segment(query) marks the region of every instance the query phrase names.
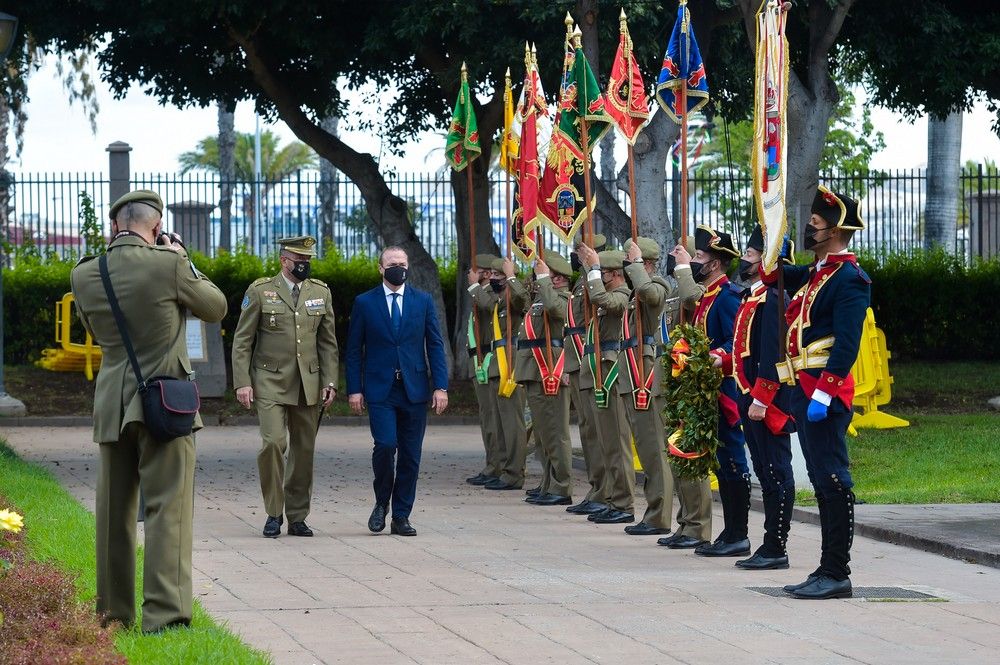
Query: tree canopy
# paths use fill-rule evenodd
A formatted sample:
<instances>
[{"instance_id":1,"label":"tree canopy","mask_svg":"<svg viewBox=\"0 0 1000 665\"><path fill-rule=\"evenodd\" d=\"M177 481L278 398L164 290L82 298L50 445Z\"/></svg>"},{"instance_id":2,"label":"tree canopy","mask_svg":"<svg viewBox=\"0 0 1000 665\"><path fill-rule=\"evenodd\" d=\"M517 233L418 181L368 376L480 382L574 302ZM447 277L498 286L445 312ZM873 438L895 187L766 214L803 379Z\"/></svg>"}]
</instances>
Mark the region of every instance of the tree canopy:
<instances>
[{"instance_id":1,"label":"tree canopy","mask_svg":"<svg viewBox=\"0 0 1000 665\"><path fill-rule=\"evenodd\" d=\"M261 176L266 181L280 181L301 169L314 168L318 165L318 160L313 150L303 143L295 141L280 147L278 137L270 131L262 131L261 136ZM220 165L218 136L208 136L199 141L196 149L182 153L177 159L182 173L197 169L218 173ZM235 177L238 181L251 182L255 179L255 135L251 133L237 132L234 151Z\"/></svg>"}]
</instances>

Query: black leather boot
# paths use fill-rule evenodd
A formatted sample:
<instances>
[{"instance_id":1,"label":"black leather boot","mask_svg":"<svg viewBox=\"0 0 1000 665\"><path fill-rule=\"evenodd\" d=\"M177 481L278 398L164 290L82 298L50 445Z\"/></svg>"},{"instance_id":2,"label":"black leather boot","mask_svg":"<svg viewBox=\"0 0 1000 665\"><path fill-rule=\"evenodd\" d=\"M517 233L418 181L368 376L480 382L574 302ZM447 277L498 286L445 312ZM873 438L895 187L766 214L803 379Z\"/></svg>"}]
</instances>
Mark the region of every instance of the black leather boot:
<instances>
[{"instance_id":1,"label":"black leather boot","mask_svg":"<svg viewBox=\"0 0 1000 665\"><path fill-rule=\"evenodd\" d=\"M719 492L723 510L725 527L713 543L701 545L695 549L695 554L702 556L716 557L733 556L744 556L750 554L750 544L747 538L747 526L749 503L749 478L737 481L725 480L719 478Z\"/></svg>"},{"instance_id":2,"label":"black leather boot","mask_svg":"<svg viewBox=\"0 0 1000 665\"><path fill-rule=\"evenodd\" d=\"M824 542L818 574L811 582L790 592L794 597L802 599L816 599L849 598L852 594L849 563L851 546L853 542L854 510L855 496L850 490L841 490L826 495L821 503L821 520L824 527Z\"/></svg>"},{"instance_id":3,"label":"black leather boot","mask_svg":"<svg viewBox=\"0 0 1000 665\"><path fill-rule=\"evenodd\" d=\"M764 524L765 532L762 544L750 558L736 561L734 566L748 570L788 569L789 565L786 549L787 538L794 497L794 487L790 493L786 487L780 487L776 490L772 489L762 495L765 515Z\"/></svg>"}]
</instances>

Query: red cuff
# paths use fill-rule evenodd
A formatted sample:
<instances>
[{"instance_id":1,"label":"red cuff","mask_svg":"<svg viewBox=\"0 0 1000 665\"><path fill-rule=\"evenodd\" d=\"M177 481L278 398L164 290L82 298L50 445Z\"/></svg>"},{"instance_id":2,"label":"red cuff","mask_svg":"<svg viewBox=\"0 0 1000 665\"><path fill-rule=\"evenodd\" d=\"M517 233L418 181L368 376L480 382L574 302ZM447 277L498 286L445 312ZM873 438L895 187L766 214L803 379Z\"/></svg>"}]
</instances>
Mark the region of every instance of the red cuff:
<instances>
[{"instance_id":1,"label":"red cuff","mask_svg":"<svg viewBox=\"0 0 1000 665\"><path fill-rule=\"evenodd\" d=\"M723 393L719 393L718 400L721 415L722 415L729 427L735 427L740 421L740 415L735 400Z\"/></svg>"},{"instance_id":2,"label":"red cuff","mask_svg":"<svg viewBox=\"0 0 1000 665\"><path fill-rule=\"evenodd\" d=\"M722 361L720 368L724 376L729 377L734 375L733 357L732 353L722 352L716 354Z\"/></svg>"},{"instance_id":3,"label":"red cuff","mask_svg":"<svg viewBox=\"0 0 1000 665\"><path fill-rule=\"evenodd\" d=\"M772 434L776 435L788 434L790 428L787 427L791 420L790 416L779 409L775 406L770 406L766 411L764 420L764 424Z\"/></svg>"},{"instance_id":4,"label":"red cuff","mask_svg":"<svg viewBox=\"0 0 1000 665\"><path fill-rule=\"evenodd\" d=\"M778 391L780 385L778 382L768 380L758 377L749 394L755 399L770 407Z\"/></svg>"},{"instance_id":5,"label":"red cuff","mask_svg":"<svg viewBox=\"0 0 1000 665\"><path fill-rule=\"evenodd\" d=\"M853 388L853 381L848 377L846 378L837 376L827 371L823 371L820 375L815 389L821 390L835 398L841 397L841 394L846 390Z\"/></svg>"},{"instance_id":6,"label":"red cuff","mask_svg":"<svg viewBox=\"0 0 1000 665\"><path fill-rule=\"evenodd\" d=\"M778 280L778 271L783 269L780 265L777 270L773 270L769 273L765 273L763 267L763 263L762 261L758 268L761 279L765 284L770 285L776 284Z\"/></svg>"}]
</instances>

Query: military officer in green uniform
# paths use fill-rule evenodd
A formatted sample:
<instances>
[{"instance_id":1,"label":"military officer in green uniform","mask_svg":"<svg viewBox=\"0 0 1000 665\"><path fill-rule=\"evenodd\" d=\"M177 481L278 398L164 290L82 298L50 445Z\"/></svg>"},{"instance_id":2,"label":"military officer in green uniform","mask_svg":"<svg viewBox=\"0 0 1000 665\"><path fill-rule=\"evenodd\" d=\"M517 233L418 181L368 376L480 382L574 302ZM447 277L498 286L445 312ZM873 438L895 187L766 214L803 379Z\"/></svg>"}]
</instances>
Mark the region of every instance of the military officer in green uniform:
<instances>
[{"instance_id":1,"label":"military officer in green uniform","mask_svg":"<svg viewBox=\"0 0 1000 665\"><path fill-rule=\"evenodd\" d=\"M598 430L593 375L585 356L586 326L590 313L586 311L588 300L585 293L587 278L580 261L578 251L574 250L570 257L573 270L581 273L571 292L564 342L566 353L565 373L569 378L569 385L572 402L577 414L581 444L590 488L582 502L566 508L568 513L588 515L603 511L607 508L605 496L605 485L608 481L600 435ZM594 234L592 242L596 251L601 252L606 245L606 237L601 234ZM583 244L582 237L578 234L576 248Z\"/></svg>"},{"instance_id":2,"label":"military officer in green uniform","mask_svg":"<svg viewBox=\"0 0 1000 665\"><path fill-rule=\"evenodd\" d=\"M195 446L193 434L162 443L153 440L146 429L136 379L114 318L95 257L85 257L72 271L71 284L81 322L103 351L103 364L96 380L94 400L94 441L101 445L96 495L96 608L104 623L119 622L128 627L135 621L136 519L139 491L145 496L144 526L145 540L142 627L147 633L190 623L192 612L192 586L191 567ZM113 236L107 251L108 272L143 378L158 376L194 378L186 349L186 312L205 321L219 322L227 312L226 297L211 281L192 267L177 235L161 235L163 202L155 192L139 189L120 197L110 209ZM195 430L203 425L197 416Z\"/></svg>"},{"instance_id":3,"label":"military officer in green uniform","mask_svg":"<svg viewBox=\"0 0 1000 665\"><path fill-rule=\"evenodd\" d=\"M508 285L517 280L514 263L509 259L496 258L492 263L489 288L496 294L497 299L490 314L489 324L493 330L492 352L493 356L489 368L489 391L497 417L497 443L499 450L499 478L483 485L488 490L513 490L523 487L527 446L527 437L525 419L526 389L517 383L514 373L515 355L510 350L516 347L517 334L523 322L523 313L529 303L527 292L522 289L515 293Z\"/></svg>"},{"instance_id":4,"label":"military officer in green uniform","mask_svg":"<svg viewBox=\"0 0 1000 665\"><path fill-rule=\"evenodd\" d=\"M470 313L466 329L467 345L469 357L468 376L471 380L479 408L480 426L485 452L485 464L481 471L474 476L465 479L470 485L481 486L498 479L500 472L499 468L500 444L498 440L499 423L496 403L489 384L489 377L493 362L492 346L493 334L491 317L498 298L490 286L493 260L500 258L490 254L477 254L475 264L468 274L468 289L474 311Z\"/></svg>"},{"instance_id":5,"label":"military officer in green uniform","mask_svg":"<svg viewBox=\"0 0 1000 665\"><path fill-rule=\"evenodd\" d=\"M605 486L607 507L604 511L589 515L588 519L597 523L630 523L634 521L634 495L635 477L630 433L622 402L617 396L617 383L620 379L619 351L621 347L622 320L627 310L631 294L625 283L623 267L624 253L617 250L606 250L598 253L585 244L578 248L581 261L587 270L587 286L589 299L597 308L596 315L591 321L591 327L597 326L597 334L592 330L588 331L587 360L594 370L596 411L608 481ZM596 363L600 361L600 373L596 371Z\"/></svg>"},{"instance_id":6,"label":"military officer in green uniform","mask_svg":"<svg viewBox=\"0 0 1000 665\"><path fill-rule=\"evenodd\" d=\"M535 261L534 269L537 294L527 309L518 336L515 376L526 388L528 405L531 411L535 440L542 452L544 473L538 493L527 497L525 501L538 505L571 505L571 480L572 449L569 434L569 392L562 383L565 358L563 351L563 331L569 299L569 281L573 272L567 259L552 251L547 251ZM527 300L527 290L518 280L507 282L512 294Z\"/></svg>"},{"instance_id":7,"label":"military officer in green uniform","mask_svg":"<svg viewBox=\"0 0 1000 665\"><path fill-rule=\"evenodd\" d=\"M274 277L258 279L249 286L241 305L242 310L233 339L232 360L234 383L238 401L246 407L256 406L263 441L257 461L267 518L263 531L265 537L278 537L285 514L289 519L288 535L313 536L305 521L309 513L312 490L314 449L321 408L329 405L335 399L338 376L338 350L330 290L324 282L309 277L316 241L309 236L279 239L281 272Z\"/></svg>"}]
</instances>

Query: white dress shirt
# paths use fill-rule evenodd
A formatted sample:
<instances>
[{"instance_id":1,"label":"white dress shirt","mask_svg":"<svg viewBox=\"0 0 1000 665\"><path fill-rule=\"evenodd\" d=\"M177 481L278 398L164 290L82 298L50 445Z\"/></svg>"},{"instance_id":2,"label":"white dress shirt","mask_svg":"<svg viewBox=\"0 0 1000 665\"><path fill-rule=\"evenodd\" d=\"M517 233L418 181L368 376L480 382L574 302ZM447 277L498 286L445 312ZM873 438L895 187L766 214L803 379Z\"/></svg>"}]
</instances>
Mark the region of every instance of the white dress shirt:
<instances>
[{"instance_id":1,"label":"white dress shirt","mask_svg":"<svg viewBox=\"0 0 1000 665\"><path fill-rule=\"evenodd\" d=\"M389 313L391 320L392 312L393 293L399 295L397 302L401 316L402 313L404 297L405 284L399 287L398 291L393 291L383 283L383 288Z\"/></svg>"}]
</instances>

